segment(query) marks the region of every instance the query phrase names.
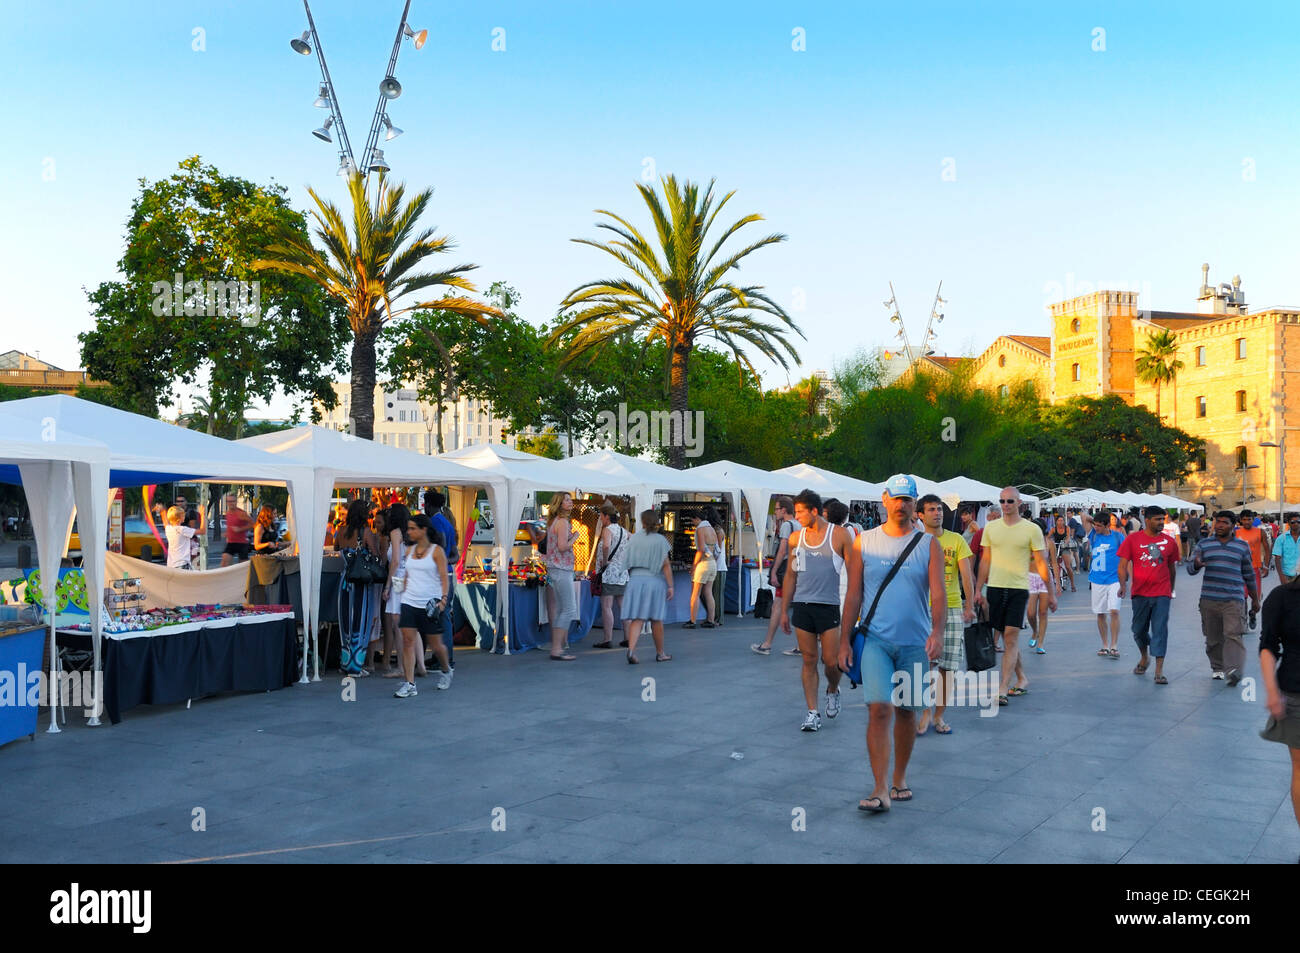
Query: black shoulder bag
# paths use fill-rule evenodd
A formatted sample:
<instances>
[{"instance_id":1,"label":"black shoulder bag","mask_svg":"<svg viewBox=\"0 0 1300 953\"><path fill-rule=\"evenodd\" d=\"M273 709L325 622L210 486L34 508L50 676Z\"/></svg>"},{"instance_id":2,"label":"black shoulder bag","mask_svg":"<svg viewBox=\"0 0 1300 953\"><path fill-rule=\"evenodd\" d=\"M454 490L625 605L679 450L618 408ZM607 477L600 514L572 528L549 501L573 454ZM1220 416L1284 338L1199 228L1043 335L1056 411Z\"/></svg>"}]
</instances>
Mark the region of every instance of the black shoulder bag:
<instances>
[{"instance_id":1,"label":"black shoulder bag","mask_svg":"<svg viewBox=\"0 0 1300 953\"><path fill-rule=\"evenodd\" d=\"M850 681L850 688L855 689L862 683L861 664L864 647L870 624L882 595L886 588L923 538L930 534L917 532L904 549L879 587L867 614L855 627L851 636L852 652L852 659L849 669L844 670Z\"/></svg>"}]
</instances>

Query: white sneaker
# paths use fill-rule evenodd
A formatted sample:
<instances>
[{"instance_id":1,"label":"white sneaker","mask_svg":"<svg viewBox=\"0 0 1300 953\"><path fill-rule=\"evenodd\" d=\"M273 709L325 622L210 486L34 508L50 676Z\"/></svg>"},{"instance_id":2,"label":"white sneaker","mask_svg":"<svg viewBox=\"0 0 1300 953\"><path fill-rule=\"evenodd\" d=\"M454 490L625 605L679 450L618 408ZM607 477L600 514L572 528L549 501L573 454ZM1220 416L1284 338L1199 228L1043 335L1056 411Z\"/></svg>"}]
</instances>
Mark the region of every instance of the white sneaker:
<instances>
[{"instance_id":1,"label":"white sneaker","mask_svg":"<svg viewBox=\"0 0 1300 953\"><path fill-rule=\"evenodd\" d=\"M797 656L801 656L802 653L798 646L794 647L783 651L783 655L792 657Z\"/></svg>"},{"instance_id":2,"label":"white sneaker","mask_svg":"<svg viewBox=\"0 0 1300 953\"><path fill-rule=\"evenodd\" d=\"M405 682L394 692L394 697L401 698L406 698L418 695L418 690L414 682Z\"/></svg>"},{"instance_id":3,"label":"white sneaker","mask_svg":"<svg viewBox=\"0 0 1300 953\"><path fill-rule=\"evenodd\" d=\"M840 694L838 691L834 693L827 692L825 711L827 719L833 719L839 714L841 706L840 703Z\"/></svg>"},{"instance_id":4,"label":"white sneaker","mask_svg":"<svg viewBox=\"0 0 1300 953\"><path fill-rule=\"evenodd\" d=\"M439 678L436 686L438 690L446 690L450 688L455 669L450 669L446 672L439 673Z\"/></svg>"},{"instance_id":5,"label":"white sneaker","mask_svg":"<svg viewBox=\"0 0 1300 953\"><path fill-rule=\"evenodd\" d=\"M1225 680L1225 673L1221 671L1216 671L1212 673L1212 679L1219 680Z\"/></svg>"},{"instance_id":6,"label":"white sneaker","mask_svg":"<svg viewBox=\"0 0 1300 953\"><path fill-rule=\"evenodd\" d=\"M801 727L801 731L814 732L819 730L821 726L821 719L818 712L810 710L807 714Z\"/></svg>"}]
</instances>

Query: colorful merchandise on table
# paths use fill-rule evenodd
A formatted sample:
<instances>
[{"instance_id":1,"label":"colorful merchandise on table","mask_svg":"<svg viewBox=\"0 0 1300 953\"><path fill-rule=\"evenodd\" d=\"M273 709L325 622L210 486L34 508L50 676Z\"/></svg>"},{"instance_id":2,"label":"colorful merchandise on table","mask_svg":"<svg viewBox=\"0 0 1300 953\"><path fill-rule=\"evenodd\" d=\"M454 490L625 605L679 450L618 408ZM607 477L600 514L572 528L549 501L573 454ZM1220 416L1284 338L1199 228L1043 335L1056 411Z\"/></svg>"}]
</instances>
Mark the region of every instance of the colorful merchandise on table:
<instances>
[{"instance_id":1,"label":"colorful merchandise on table","mask_svg":"<svg viewBox=\"0 0 1300 953\"><path fill-rule=\"evenodd\" d=\"M275 613L292 613L293 607L286 605L216 605L181 606L124 612L121 619L106 622L103 627L104 633L114 633L150 631L170 626L249 617ZM91 632L89 622L59 627L67 631Z\"/></svg>"}]
</instances>

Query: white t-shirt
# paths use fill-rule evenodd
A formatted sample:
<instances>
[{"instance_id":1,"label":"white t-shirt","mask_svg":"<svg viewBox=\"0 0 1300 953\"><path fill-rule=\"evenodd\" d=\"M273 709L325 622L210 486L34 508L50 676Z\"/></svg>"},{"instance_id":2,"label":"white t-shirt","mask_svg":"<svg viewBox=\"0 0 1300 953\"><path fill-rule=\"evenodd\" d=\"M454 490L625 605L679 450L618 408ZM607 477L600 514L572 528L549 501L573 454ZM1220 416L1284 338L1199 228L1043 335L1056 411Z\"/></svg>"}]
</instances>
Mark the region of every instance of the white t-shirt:
<instances>
[{"instance_id":1,"label":"white t-shirt","mask_svg":"<svg viewBox=\"0 0 1300 953\"><path fill-rule=\"evenodd\" d=\"M167 560L167 568L184 569L189 569L191 565L191 543L197 532L194 528L183 525L169 525L165 527L168 547Z\"/></svg>"}]
</instances>

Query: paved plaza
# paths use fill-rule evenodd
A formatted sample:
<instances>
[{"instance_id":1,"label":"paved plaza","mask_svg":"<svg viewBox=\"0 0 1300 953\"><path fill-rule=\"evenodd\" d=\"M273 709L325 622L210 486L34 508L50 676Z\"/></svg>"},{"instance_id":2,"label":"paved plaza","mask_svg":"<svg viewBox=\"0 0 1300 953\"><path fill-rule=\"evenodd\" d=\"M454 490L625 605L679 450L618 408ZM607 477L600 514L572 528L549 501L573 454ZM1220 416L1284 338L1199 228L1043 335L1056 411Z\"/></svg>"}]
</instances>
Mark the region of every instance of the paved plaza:
<instances>
[{"instance_id":1,"label":"paved plaza","mask_svg":"<svg viewBox=\"0 0 1300 953\"><path fill-rule=\"evenodd\" d=\"M7 862L139 862L217 860L276 862L773 862L1295 863L1300 840L1288 795L1290 771L1286 749L1259 739L1265 707L1210 677L1195 609L1200 580L1181 573L1173 610L1166 687L1131 673L1137 657L1124 607L1119 661L1102 659L1086 585L1066 595L1050 624L1047 655L1025 658L1031 691L987 719L975 708L948 710L953 734L918 738L908 779L916 798L882 815L864 815L855 805L869 790L861 693L844 689L844 711L816 734L797 730L804 714L796 659L750 653L765 623L728 619L724 629L668 632L673 662L657 664L648 638L640 649L642 665L628 666L621 651L596 652L579 645L575 663L552 664L542 652L503 657L461 650L454 687L441 693L423 679L417 699L392 699L397 682L374 677L356 682L356 701L343 701L338 676L274 693L218 697L185 705L130 710L118 726L87 727L76 713L66 731L0 747L0 860ZM1257 633L1247 633L1248 677L1258 677Z\"/></svg>"}]
</instances>

